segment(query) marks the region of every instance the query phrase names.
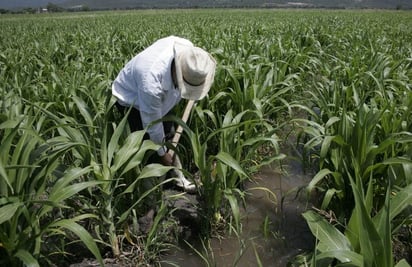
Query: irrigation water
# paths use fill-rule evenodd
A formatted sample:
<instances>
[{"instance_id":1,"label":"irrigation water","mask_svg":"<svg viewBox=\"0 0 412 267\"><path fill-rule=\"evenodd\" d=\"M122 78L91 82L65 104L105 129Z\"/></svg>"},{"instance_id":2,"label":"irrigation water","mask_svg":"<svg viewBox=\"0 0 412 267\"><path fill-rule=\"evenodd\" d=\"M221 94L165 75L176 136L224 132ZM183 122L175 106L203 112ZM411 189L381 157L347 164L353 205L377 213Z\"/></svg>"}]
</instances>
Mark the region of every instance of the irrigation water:
<instances>
[{"instance_id":1,"label":"irrigation water","mask_svg":"<svg viewBox=\"0 0 412 267\"><path fill-rule=\"evenodd\" d=\"M269 189L277 195L277 204L264 190L249 190L250 194L246 198L246 204L242 212L242 232L237 237L234 233L212 238L207 246L209 253L202 258L194 249L201 253L205 250L200 244L183 245L162 258L165 263L161 266L174 266L170 262L182 267L203 266L236 266L240 267L249 266L264 266L284 266L298 254L312 250L314 246L314 239L301 214L311 206L303 190L299 191L300 188L309 182L312 176L304 173L300 164L290 159L281 171L279 167L271 166L263 167L256 176L255 182L246 184L246 188L264 187Z\"/></svg>"}]
</instances>

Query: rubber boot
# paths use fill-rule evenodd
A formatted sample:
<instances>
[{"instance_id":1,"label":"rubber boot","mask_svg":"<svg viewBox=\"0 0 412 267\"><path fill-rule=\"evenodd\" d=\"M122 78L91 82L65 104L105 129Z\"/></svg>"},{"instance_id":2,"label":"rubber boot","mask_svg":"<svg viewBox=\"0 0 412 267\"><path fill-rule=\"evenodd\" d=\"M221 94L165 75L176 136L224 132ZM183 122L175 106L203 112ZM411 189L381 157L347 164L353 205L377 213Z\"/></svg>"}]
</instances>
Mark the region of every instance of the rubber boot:
<instances>
[{"instance_id":1,"label":"rubber boot","mask_svg":"<svg viewBox=\"0 0 412 267\"><path fill-rule=\"evenodd\" d=\"M184 190L184 191L192 193L196 191L196 187L195 183L192 182L187 179L184 175L182 171L181 172L182 166L179 158L176 154L175 156L174 163L175 168L174 170L174 174L177 176L176 181L176 185Z\"/></svg>"}]
</instances>

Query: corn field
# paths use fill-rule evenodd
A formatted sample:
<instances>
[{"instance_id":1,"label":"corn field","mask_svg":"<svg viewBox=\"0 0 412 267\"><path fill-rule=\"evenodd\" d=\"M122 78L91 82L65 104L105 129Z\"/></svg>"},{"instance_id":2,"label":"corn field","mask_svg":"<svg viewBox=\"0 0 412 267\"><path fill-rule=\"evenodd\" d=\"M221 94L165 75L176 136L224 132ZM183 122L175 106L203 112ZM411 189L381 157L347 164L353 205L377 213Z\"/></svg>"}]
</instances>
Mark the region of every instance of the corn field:
<instances>
[{"instance_id":1,"label":"corn field","mask_svg":"<svg viewBox=\"0 0 412 267\"><path fill-rule=\"evenodd\" d=\"M111 95L111 83L126 62L157 39L170 35L181 36L210 52L218 62L214 83L208 97L198 103L186 125L177 117L168 118L183 126L185 131L177 150L184 164L184 172L191 179L197 174L202 184L197 193L200 198L201 236L206 239L219 227L242 230L242 218L239 210L247 193L242 186L245 181L250 181L263 165L281 164L288 156L281 147L292 145L304 167L316 171L306 189L318 211L309 210L302 214L316 239L313 250L292 261L295 266L409 266L412 253L412 37L412 13L407 11L259 10L148 10L0 16L0 204L0 266L64 266L90 256L102 265L107 254L132 266L147 264L159 266L159 257L178 241L175 232L178 223L167 201L185 196L181 194L165 196L162 189L171 179L164 178L170 167L147 163L148 158L159 146L143 138L144 131L130 132L127 121L113 111L114 100ZM405 233L410 257L395 257L393 244L400 232ZM143 233L137 220L154 207L156 211L151 228ZM178 106L175 114L181 114L184 107Z\"/></svg>"}]
</instances>

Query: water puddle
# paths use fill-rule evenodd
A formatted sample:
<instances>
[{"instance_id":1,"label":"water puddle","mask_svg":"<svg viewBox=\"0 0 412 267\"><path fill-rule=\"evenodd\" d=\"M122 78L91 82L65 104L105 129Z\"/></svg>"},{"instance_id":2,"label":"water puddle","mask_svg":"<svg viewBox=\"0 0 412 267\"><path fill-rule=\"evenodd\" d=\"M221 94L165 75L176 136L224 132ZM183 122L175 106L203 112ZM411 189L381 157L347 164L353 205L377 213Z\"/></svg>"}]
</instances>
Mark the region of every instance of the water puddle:
<instances>
[{"instance_id":1,"label":"water puddle","mask_svg":"<svg viewBox=\"0 0 412 267\"><path fill-rule=\"evenodd\" d=\"M285 266L296 255L312 249L314 245L314 240L301 214L310 207L304 192L297 194L297 189L309 182L312 176L303 173L299 163L290 161L286 169L281 172L278 167L264 167L256 176L256 183L250 183L245 186L249 189L256 187L266 187L276 194L278 204L274 204L273 199L264 190L251 190L246 199L246 208L242 210L242 232L239 239L235 234L210 239L210 244L202 244L210 251L207 260L210 265L219 267L232 266L244 267L249 266L259 266L259 261L262 266ZM182 245L180 249L172 252L163 258L163 262L172 262L176 265L165 263L161 266L179 266L184 267L209 266L203 259L188 246ZM193 245L197 250L204 253L205 249L200 245Z\"/></svg>"}]
</instances>

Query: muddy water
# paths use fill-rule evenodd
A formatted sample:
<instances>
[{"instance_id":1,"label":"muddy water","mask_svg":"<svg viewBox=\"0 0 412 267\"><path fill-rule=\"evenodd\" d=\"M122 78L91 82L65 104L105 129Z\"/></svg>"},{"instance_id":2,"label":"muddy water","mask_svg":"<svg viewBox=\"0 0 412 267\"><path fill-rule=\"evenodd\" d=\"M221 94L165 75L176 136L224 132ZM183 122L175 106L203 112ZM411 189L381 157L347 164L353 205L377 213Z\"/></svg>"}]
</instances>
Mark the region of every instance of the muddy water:
<instances>
[{"instance_id":1,"label":"muddy water","mask_svg":"<svg viewBox=\"0 0 412 267\"><path fill-rule=\"evenodd\" d=\"M247 206L242 212L242 231L240 239L232 234L210 240L210 248L213 253L209 253L208 259L211 264L218 267L235 266L241 267L252 266L258 266L259 260L263 266L285 266L296 255L313 248L314 241L306 224L301 215L304 210L310 208L310 204L305 199L305 193L298 194L296 189L308 183L312 175L304 175L298 163L289 162L286 170L279 171L279 167L264 167L256 177L256 183L249 183L246 188L265 187L276 193L277 205L267 193L261 190L250 190L250 194L246 200ZM162 260L173 262L178 266L184 267L203 266L208 266L191 248L184 246L166 257ZM194 245L199 251L204 252L201 246ZM174 266L170 264L162 264L162 266ZM264 220L268 222L264 228Z\"/></svg>"}]
</instances>

